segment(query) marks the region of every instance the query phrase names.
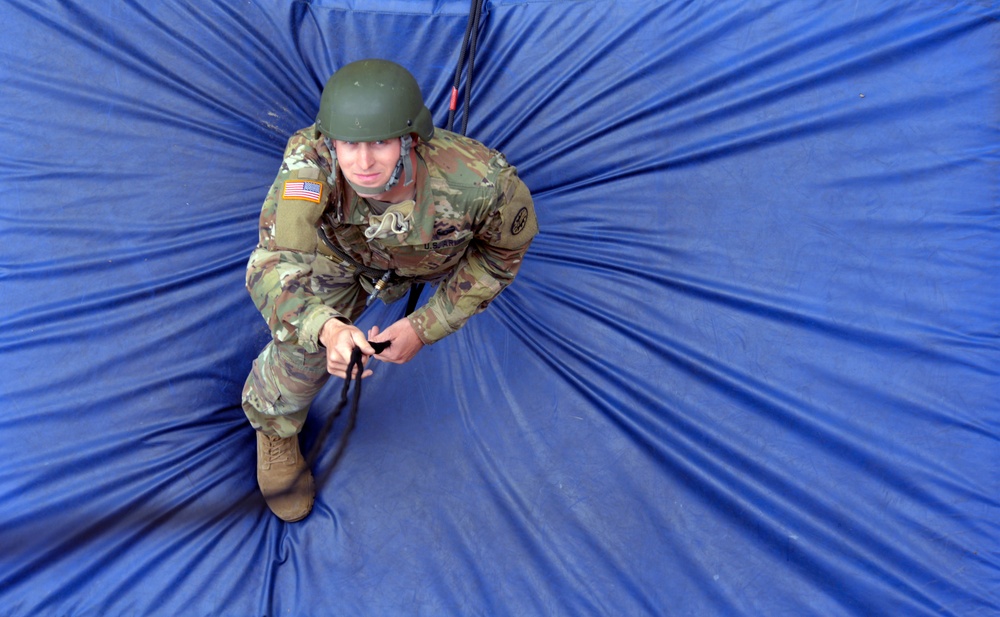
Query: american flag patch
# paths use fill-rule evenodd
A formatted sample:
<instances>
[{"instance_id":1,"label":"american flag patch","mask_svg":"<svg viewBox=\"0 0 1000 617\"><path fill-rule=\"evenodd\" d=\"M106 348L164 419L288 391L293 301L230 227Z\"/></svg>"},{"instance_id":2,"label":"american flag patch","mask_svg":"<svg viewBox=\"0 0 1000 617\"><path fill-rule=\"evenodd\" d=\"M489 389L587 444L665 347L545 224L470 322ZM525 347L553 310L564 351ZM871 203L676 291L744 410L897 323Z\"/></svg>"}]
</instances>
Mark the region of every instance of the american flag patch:
<instances>
[{"instance_id":1,"label":"american flag patch","mask_svg":"<svg viewBox=\"0 0 1000 617\"><path fill-rule=\"evenodd\" d=\"M286 180L283 185L282 198L292 200L303 200L320 203L322 194L322 186L321 182L300 180Z\"/></svg>"}]
</instances>

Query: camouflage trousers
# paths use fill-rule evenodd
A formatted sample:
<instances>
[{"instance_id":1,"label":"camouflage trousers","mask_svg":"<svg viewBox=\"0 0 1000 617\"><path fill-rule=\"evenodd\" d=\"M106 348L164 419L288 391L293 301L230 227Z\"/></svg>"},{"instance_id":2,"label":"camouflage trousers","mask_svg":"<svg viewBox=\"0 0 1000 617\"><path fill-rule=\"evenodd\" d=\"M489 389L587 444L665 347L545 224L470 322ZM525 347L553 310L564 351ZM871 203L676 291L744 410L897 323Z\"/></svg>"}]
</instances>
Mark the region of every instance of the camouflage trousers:
<instances>
[{"instance_id":1,"label":"camouflage trousers","mask_svg":"<svg viewBox=\"0 0 1000 617\"><path fill-rule=\"evenodd\" d=\"M330 376L326 368L326 352L322 348L317 352L309 352L296 342L285 342L272 339L255 360L243 390L242 407L253 429L286 438L301 432L311 403ZM314 271L310 283L315 294L326 304L334 308L353 321L365 308L366 293L355 277L353 268L318 255L314 263Z\"/></svg>"}]
</instances>

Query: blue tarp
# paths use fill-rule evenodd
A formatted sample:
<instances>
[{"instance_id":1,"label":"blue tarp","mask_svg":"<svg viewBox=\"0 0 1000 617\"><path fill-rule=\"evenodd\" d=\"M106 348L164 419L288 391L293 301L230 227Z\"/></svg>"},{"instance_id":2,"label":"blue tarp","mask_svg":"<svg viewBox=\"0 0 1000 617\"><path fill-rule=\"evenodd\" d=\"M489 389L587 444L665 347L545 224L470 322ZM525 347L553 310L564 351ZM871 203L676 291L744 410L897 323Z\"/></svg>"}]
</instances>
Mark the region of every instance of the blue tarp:
<instances>
[{"instance_id":1,"label":"blue tarp","mask_svg":"<svg viewBox=\"0 0 1000 617\"><path fill-rule=\"evenodd\" d=\"M387 57L412 69L441 127L470 6L456 1L160 1L6 0L0 9L0 384L0 615L373 615L980 616L1000 614L1000 229L998 157L1000 9L995 1L486 1L480 29L467 134L505 152L534 193L541 229L517 281L486 312L406 365L378 365L364 386L359 419L343 460L328 474L339 422L317 465L322 484L314 513L302 523L284 524L266 511L254 479L254 436L238 404L244 377L269 333L242 286L260 209L289 133L312 122L323 82L340 65L366 57ZM340 396L333 381L316 401L303 438L307 449ZM398 304L372 307L360 324L390 324L405 310Z\"/></svg>"}]
</instances>

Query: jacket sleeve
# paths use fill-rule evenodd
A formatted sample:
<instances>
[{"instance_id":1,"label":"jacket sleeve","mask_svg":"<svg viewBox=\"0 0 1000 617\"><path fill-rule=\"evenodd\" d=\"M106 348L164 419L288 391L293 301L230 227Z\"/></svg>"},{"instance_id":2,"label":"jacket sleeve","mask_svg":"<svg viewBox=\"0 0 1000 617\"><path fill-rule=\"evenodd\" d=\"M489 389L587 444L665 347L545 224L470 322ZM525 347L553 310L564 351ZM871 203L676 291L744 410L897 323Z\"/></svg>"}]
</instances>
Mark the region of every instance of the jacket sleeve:
<instances>
[{"instance_id":1,"label":"jacket sleeve","mask_svg":"<svg viewBox=\"0 0 1000 617\"><path fill-rule=\"evenodd\" d=\"M489 190L493 192L484 201L488 206L476 230L474 240L455 269L445 277L427 303L413 312L409 318L419 338L426 344L431 344L461 328L471 316L483 311L514 279L538 227L532 199L528 188L517 176L516 169L503 162L495 184Z\"/></svg>"},{"instance_id":2,"label":"jacket sleeve","mask_svg":"<svg viewBox=\"0 0 1000 617\"><path fill-rule=\"evenodd\" d=\"M347 318L334 308L326 305L316 296L312 288L313 264L318 257L316 251L316 231L317 223L331 197L331 189L319 155L313 145L300 132L290 139L280 171L269 191L262 208L259 226L259 242L249 259L246 276L246 286L255 304L267 323L276 341L298 344L311 353L319 350L319 331L327 320L334 318L349 322Z\"/></svg>"}]
</instances>

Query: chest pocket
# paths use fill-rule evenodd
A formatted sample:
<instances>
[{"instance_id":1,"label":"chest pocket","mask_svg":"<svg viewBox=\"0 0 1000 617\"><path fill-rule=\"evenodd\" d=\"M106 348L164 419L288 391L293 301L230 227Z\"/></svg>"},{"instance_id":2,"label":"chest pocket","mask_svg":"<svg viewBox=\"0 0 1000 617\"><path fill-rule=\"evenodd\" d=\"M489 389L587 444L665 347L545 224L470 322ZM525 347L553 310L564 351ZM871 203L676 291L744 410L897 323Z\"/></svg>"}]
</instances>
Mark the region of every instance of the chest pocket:
<instances>
[{"instance_id":1,"label":"chest pocket","mask_svg":"<svg viewBox=\"0 0 1000 617\"><path fill-rule=\"evenodd\" d=\"M404 234L395 234L369 241L369 245L374 252L384 252L392 267L399 275L432 279L439 278L456 266L466 251L473 238L472 230L452 228L441 230L445 233L435 233L429 239L418 230L412 229Z\"/></svg>"}]
</instances>

